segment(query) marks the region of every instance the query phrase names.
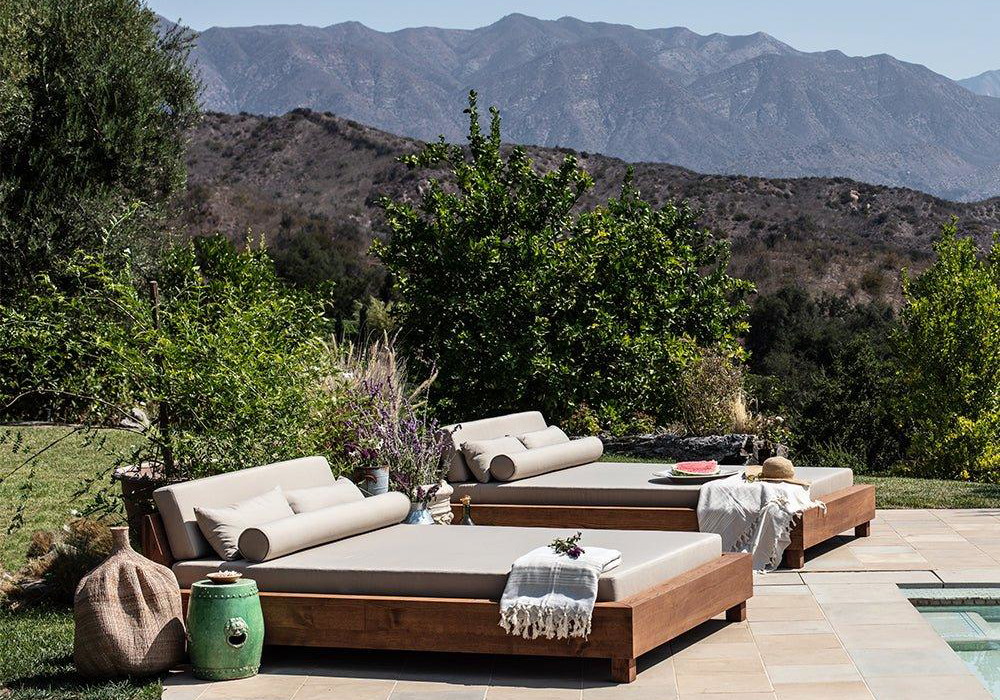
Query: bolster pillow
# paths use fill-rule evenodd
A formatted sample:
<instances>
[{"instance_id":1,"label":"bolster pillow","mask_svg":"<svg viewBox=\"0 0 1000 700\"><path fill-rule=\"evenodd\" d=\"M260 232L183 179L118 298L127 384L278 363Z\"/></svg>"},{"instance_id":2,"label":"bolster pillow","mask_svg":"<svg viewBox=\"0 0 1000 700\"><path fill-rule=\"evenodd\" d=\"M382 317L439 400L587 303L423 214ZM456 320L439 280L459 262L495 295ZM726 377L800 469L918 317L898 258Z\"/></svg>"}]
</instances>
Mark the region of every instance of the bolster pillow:
<instances>
[{"instance_id":1,"label":"bolster pillow","mask_svg":"<svg viewBox=\"0 0 1000 700\"><path fill-rule=\"evenodd\" d=\"M490 475L501 481L513 481L595 461L599 459L603 453L603 444L598 437L587 437L563 443L527 450L522 452L494 457L490 465Z\"/></svg>"},{"instance_id":2,"label":"bolster pillow","mask_svg":"<svg viewBox=\"0 0 1000 700\"><path fill-rule=\"evenodd\" d=\"M409 512L410 501L403 493L391 492L370 497L360 501L336 505L314 511L298 514L244 530L239 539L239 550L245 559L252 562L263 562L298 551L402 522Z\"/></svg>"}]
</instances>

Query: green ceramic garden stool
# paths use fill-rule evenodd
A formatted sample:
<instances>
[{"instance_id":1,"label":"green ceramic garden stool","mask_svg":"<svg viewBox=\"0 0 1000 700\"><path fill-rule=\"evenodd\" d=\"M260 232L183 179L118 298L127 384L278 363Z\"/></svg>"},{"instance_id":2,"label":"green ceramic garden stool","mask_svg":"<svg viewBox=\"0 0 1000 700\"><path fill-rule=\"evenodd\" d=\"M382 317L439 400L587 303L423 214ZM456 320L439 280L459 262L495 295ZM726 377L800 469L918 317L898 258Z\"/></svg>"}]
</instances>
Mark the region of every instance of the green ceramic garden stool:
<instances>
[{"instance_id":1,"label":"green ceramic garden stool","mask_svg":"<svg viewBox=\"0 0 1000 700\"><path fill-rule=\"evenodd\" d=\"M264 634L263 617L256 583L249 579L241 579L231 583L220 584L205 580L194 583L191 588L187 619L189 650L194 675L205 680L229 680L257 675L260 665Z\"/></svg>"}]
</instances>

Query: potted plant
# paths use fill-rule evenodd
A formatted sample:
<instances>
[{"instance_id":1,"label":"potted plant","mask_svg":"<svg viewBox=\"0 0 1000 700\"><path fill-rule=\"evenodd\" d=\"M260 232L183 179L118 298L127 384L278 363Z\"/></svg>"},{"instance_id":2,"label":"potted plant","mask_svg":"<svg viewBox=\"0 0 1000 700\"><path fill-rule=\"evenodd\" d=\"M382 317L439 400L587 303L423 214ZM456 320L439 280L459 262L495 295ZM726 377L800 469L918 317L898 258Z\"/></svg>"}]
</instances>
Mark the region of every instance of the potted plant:
<instances>
[{"instance_id":1,"label":"potted plant","mask_svg":"<svg viewBox=\"0 0 1000 700\"><path fill-rule=\"evenodd\" d=\"M444 480L447 469L445 457L450 441L450 435L439 427L435 421L410 407L405 407L400 421L385 423L381 442L382 448L381 454L388 467L390 484L392 488L408 495L411 501L411 510L406 522L421 523L432 523L439 519L441 499L449 499L451 488ZM434 518L431 507L438 511L438 518Z\"/></svg>"}]
</instances>

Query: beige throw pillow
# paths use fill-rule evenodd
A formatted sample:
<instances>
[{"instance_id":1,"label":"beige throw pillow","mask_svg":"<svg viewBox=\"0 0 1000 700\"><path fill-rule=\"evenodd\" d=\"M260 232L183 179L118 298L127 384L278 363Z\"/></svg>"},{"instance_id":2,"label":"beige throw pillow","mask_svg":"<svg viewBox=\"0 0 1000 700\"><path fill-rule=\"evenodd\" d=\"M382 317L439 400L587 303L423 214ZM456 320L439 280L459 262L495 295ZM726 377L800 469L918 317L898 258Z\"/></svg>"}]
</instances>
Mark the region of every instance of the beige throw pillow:
<instances>
[{"instance_id":1,"label":"beige throw pillow","mask_svg":"<svg viewBox=\"0 0 1000 700\"><path fill-rule=\"evenodd\" d=\"M224 508L209 508L195 507L194 512L199 528L215 552L224 560L230 561L240 558L238 546L239 537L245 529L261 525L295 515L279 486L259 496L239 502Z\"/></svg>"},{"instance_id":2,"label":"beige throw pillow","mask_svg":"<svg viewBox=\"0 0 1000 700\"><path fill-rule=\"evenodd\" d=\"M518 440L522 442L527 449L531 449L569 442L569 438L558 426L549 426L544 429L536 431L528 432L518 436Z\"/></svg>"},{"instance_id":3,"label":"beige throw pillow","mask_svg":"<svg viewBox=\"0 0 1000 700\"><path fill-rule=\"evenodd\" d=\"M516 437L508 436L499 438L469 441L462 444L462 450L467 464L470 470L479 482L485 483L490 480L490 464L494 457L501 455L508 455L528 450Z\"/></svg>"},{"instance_id":4,"label":"beige throw pillow","mask_svg":"<svg viewBox=\"0 0 1000 700\"><path fill-rule=\"evenodd\" d=\"M331 485L292 490L284 492L286 498L293 511L297 514L318 510L329 507L363 500L365 496L361 491L351 480L341 476Z\"/></svg>"}]
</instances>

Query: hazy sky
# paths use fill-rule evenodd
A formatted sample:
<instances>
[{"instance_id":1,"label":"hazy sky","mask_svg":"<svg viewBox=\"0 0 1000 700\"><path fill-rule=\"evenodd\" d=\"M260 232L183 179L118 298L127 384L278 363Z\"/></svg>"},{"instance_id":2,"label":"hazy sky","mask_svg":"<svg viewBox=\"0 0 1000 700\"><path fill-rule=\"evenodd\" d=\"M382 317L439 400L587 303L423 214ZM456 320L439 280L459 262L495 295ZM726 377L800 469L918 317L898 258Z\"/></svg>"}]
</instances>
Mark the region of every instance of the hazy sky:
<instances>
[{"instance_id":1,"label":"hazy sky","mask_svg":"<svg viewBox=\"0 0 1000 700\"><path fill-rule=\"evenodd\" d=\"M962 78L1000 67L1000 0L656 0L489 0L430 0L422 2L398 0L146 0L154 10L172 20L180 19L195 29L260 24L302 24L324 26L353 19L384 32L415 26L473 28L486 25L513 11L547 19L570 15L584 20L622 23L644 28L685 26L699 33L746 34L762 30L801 50L813 51L837 48L850 55L890 54L903 60L921 63L952 78Z\"/></svg>"}]
</instances>

